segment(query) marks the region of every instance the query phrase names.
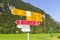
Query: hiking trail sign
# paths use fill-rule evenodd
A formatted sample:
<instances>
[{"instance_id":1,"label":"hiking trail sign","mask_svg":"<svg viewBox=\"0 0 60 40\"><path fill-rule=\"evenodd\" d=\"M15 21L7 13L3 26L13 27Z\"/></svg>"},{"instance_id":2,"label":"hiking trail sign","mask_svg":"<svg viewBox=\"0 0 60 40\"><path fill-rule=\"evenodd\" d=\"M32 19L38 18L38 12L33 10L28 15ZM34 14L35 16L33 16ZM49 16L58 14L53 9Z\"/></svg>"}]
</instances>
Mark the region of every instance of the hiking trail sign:
<instances>
[{"instance_id":1,"label":"hiking trail sign","mask_svg":"<svg viewBox=\"0 0 60 40\"><path fill-rule=\"evenodd\" d=\"M26 16L26 20L16 20L15 22L18 28L21 28L21 31L24 32L28 32L28 40L30 40L30 24L32 26L36 26L41 25L39 24L43 21L42 17L43 17L41 13L33 12L24 10L13 8L11 9L10 9L12 14L15 15L22 16Z\"/></svg>"}]
</instances>

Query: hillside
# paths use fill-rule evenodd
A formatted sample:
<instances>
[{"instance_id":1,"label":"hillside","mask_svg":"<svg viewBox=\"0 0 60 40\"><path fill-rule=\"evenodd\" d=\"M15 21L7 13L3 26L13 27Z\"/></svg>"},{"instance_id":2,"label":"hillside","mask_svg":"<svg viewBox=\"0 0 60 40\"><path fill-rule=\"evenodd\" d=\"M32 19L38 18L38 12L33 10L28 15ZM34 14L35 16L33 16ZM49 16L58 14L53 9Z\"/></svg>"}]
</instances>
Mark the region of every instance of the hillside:
<instances>
[{"instance_id":1,"label":"hillside","mask_svg":"<svg viewBox=\"0 0 60 40\"><path fill-rule=\"evenodd\" d=\"M44 12L43 10L33 6L31 4L23 2L22 0L10 0L6 1L8 0L3 1L5 0L0 0L0 33L7 33L5 34L12 33L18 33L16 32L17 30L19 34L20 33L22 33L21 30L16 27L15 21L19 19L22 20L27 18L24 16L18 16L12 15L9 9L9 6L13 6L19 9L21 9L31 11L38 12L42 14L45 14L46 18L45 19L45 28L44 25L44 20L39 26L35 27L31 26L31 33L49 33L50 32L50 28L54 29L53 30L53 32L57 32L57 31L60 27L59 26L54 20L53 18L52 20L52 17Z\"/></svg>"}]
</instances>

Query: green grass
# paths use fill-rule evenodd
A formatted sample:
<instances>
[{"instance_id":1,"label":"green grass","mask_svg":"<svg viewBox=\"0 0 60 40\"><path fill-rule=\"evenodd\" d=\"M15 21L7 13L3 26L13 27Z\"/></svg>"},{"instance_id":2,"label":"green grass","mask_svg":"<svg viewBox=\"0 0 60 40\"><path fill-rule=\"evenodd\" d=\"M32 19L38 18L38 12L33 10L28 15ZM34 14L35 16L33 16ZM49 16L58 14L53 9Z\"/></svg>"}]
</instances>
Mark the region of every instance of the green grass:
<instances>
[{"instance_id":1,"label":"green grass","mask_svg":"<svg viewBox=\"0 0 60 40\"><path fill-rule=\"evenodd\" d=\"M24 34L0 34L0 40L27 40L27 34L26 33ZM60 40L60 37L59 39L56 37L60 36L60 32L59 34L54 34L53 38L49 36L51 35L49 34L30 34L30 40L56 40ZM53 39L51 39L51 38L52 38Z\"/></svg>"}]
</instances>

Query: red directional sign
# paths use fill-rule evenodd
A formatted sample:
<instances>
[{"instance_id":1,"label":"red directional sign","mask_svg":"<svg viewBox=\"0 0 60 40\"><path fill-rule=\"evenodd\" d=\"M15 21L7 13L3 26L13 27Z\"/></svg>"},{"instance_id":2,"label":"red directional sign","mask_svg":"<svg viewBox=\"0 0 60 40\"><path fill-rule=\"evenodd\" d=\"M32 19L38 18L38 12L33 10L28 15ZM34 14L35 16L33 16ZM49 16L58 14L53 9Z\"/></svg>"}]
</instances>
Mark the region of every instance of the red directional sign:
<instances>
[{"instance_id":1,"label":"red directional sign","mask_svg":"<svg viewBox=\"0 0 60 40\"><path fill-rule=\"evenodd\" d=\"M20 24L25 25L29 25L34 26L38 26L40 23L36 21L32 21L24 20L16 20L16 22L14 22L18 25L22 25Z\"/></svg>"}]
</instances>

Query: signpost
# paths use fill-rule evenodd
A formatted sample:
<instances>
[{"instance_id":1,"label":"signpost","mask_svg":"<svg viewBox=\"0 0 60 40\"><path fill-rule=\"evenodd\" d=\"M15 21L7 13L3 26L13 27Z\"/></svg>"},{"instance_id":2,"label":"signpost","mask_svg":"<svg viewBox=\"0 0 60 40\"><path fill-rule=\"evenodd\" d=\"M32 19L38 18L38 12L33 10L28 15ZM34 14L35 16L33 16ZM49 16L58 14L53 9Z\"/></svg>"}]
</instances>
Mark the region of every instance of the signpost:
<instances>
[{"instance_id":1,"label":"signpost","mask_svg":"<svg viewBox=\"0 0 60 40\"><path fill-rule=\"evenodd\" d=\"M16 23L18 28L21 28L22 33L23 32L27 32L28 33L28 37L27 35L28 39L29 40L30 40L30 24L32 26L36 26L40 25L40 22L44 21L42 19L42 15L40 13L28 11L19 9L13 8L11 9L10 9L12 14L15 15L22 16L26 16L26 20L16 20L16 22L14 23Z\"/></svg>"}]
</instances>

